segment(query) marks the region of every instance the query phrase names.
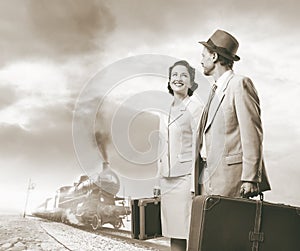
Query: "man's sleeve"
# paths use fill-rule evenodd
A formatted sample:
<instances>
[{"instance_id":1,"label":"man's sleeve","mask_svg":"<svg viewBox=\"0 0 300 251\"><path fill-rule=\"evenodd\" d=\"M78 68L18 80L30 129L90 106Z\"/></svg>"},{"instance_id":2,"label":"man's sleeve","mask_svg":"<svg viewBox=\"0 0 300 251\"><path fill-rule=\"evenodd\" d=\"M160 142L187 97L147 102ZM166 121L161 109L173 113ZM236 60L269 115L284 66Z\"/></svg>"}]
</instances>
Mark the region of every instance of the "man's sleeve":
<instances>
[{"instance_id":1,"label":"man's sleeve","mask_svg":"<svg viewBox=\"0 0 300 251\"><path fill-rule=\"evenodd\" d=\"M244 181L257 182L261 182L262 154L262 140L263 136L261 119L260 114L260 108L259 99L255 88L252 82L249 78L242 78L239 83L235 93L235 105L236 111L240 132L241 141L242 145L243 157L243 167L241 180Z\"/></svg>"},{"instance_id":2,"label":"man's sleeve","mask_svg":"<svg viewBox=\"0 0 300 251\"><path fill-rule=\"evenodd\" d=\"M199 102L200 103L196 103L196 105L192 111L192 119L191 123L192 133L192 155L193 153L192 160L192 167L193 167L191 175L192 181L190 190L193 192L195 192L195 175L199 175L200 174L196 173L195 174L196 162L198 155L196 147L198 143L198 139L200 123L201 116L203 112L203 108L204 108L203 104Z\"/></svg>"}]
</instances>

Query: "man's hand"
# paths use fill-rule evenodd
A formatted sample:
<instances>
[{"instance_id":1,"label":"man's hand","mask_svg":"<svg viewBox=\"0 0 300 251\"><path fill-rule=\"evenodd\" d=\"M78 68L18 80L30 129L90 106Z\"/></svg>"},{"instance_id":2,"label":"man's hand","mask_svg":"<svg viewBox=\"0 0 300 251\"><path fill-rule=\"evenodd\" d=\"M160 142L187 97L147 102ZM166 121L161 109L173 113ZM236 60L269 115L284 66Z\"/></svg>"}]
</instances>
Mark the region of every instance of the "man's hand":
<instances>
[{"instance_id":1,"label":"man's hand","mask_svg":"<svg viewBox=\"0 0 300 251\"><path fill-rule=\"evenodd\" d=\"M240 193L243 198L247 198L257 196L259 191L258 192L258 187L257 183L251 182L243 182L242 187L241 185Z\"/></svg>"}]
</instances>

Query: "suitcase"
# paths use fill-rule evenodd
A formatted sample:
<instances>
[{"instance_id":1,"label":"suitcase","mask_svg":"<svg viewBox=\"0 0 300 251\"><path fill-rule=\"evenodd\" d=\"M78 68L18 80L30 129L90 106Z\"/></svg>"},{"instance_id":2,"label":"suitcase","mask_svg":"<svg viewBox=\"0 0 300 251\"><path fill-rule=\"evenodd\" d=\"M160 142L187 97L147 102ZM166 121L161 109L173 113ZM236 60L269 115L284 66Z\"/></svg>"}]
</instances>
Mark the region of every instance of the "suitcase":
<instances>
[{"instance_id":1,"label":"suitcase","mask_svg":"<svg viewBox=\"0 0 300 251\"><path fill-rule=\"evenodd\" d=\"M279 204L275 204L257 200L238 198L231 198L219 196L200 196L195 197L193 201L189 240L188 245L188 251L284 251L300 251L300 208Z\"/></svg>"},{"instance_id":2,"label":"suitcase","mask_svg":"<svg viewBox=\"0 0 300 251\"><path fill-rule=\"evenodd\" d=\"M144 199L140 199L132 200L131 203L132 212L131 213L132 238L137 239L145 240L146 239L154 238L162 236L161 225L160 201L160 198L146 198Z\"/></svg>"}]
</instances>

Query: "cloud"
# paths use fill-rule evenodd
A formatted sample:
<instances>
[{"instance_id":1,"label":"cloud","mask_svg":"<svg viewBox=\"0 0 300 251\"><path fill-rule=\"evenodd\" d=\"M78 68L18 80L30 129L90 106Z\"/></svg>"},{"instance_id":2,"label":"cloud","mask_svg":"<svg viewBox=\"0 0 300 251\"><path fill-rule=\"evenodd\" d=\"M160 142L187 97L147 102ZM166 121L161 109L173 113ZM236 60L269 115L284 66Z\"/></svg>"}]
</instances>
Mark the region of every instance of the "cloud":
<instances>
[{"instance_id":1,"label":"cloud","mask_svg":"<svg viewBox=\"0 0 300 251\"><path fill-rule=\"evenodd\" d=\"M69 76L64 73L67 66L57 65L50 61L28 62L22 61L10 64L0 70L0 89L7 91L5 93L1 92L1 99L2 103L0 113L0 140L5 143L0 146L3 159L22 159L24 163L28 163L23 167L29 171L37 170L46 163L50 165L53 164L60 168L60 163L66 160L74 162L75 157L72 146L72 136L71 131L72 113L74 100L73 96L75 91L70 88L73 84Z\"/></svg>"},{"instance_id":2,"label":"cloud","mask_svg":"<svg viewBox=\"0 0 300 251\"><path fill-rule=\"evenodd\" d=\"M39 116L38 120L33 121L34 127L29 130L19 125L1 124L0 141L6 143L1 145L2 158L16 158L20 157L29 159L33 162L40 160L46 161L50 159L52 163L56 160L66 158L73 154L72 147L72 141L70 129L71 117L69 111L58 113L56 108L49 112L47 109L43 111L44 115ZM58 159L57 156L61 156Z\"/></svg>"},{"instance_id":3,"label":"cloud","mask_svg":"<svg viewBox=\"0 0 300 251\"><path fill-rule=\"evenodd\" d=\"M298 193L299 189L299 184L298 179L300 172L298 165L300 160L297 150L300 146L300 134L294 126L286 122L278 117L277 121L266 125L264 137L264 144L265 162L269 177L272 189L267 195L266 199L271 201L295 205L296 206L300 206L299 195ZM281 184L289 184L288 186L284 186Z\"/></svg>"},{"instance_id":4,"label":"cloud","mask_svg":"<svg viewBox=\"0 0 300 251\"><path fill-rule=\"evenodd\" d=\"M71 97L72 91L68 87L68 81L60 67L49 62L19 62L17 63L8 65L0 70L0 79L1 81L0 88L6 90L7 93L1 93L2 106L2 110L0 110L0 124L2 123L21 126L29 130L32 129L37 128L37 125L51 124L51 122L43 119L47 119L47 112L51 112L51 109L57 110L49 117L58 115L56 121L60 121L57 119L64 119L59 116L61 110L71 110L71 103L73 103L73 99ZM46 110L50 107L50 110Z\"/></svg>"},{"instance_id":5,"label":"cloud","mask_svg":"<svg viewBox=\"0 0 300 251\"><path fill-rule=\"evenodd\" d=\"M1 69L0 74L1 79L5 79L7 82L4 84L13 86L18 92L26 92L36 96L40 95L43 96L47 95L50 97L53 95L65 95L66 91L66 79L63 73L60 69L59 66L50 61L19 61L15 63L9 64Z\"/></svg>"},{"instance_id":6,"label":"cloud","mask_svg":"<svg viewBox=\"0 0 300 251\"><path fill-rule=\"evenodd\" d=\"M143 39L145 43L152 44L161 42L161 40L170 35L173 37L188 38L187 34L198 33L201 40L201 34L210 34L212 29L221 28L226 28L230 30L241 30L250 36L257 30L253 30L249 33L249 22L259 30L264 28L271 23L281 24L280 27L286 27L286 23L290 24L297 19L297 10L296 6L300 4L292 0L281 3L277 2L276 4L270 2L266 0L262 1L246 1L231 0L223 1L217 4L213 4L208 0L201 1L191 0L185 3L179 0L174 0L170 3L162 0L147 1L131 0L129 5L127 1L117 2L110 2L109 7L116 20L116 28L115 32L121 32L120 35L129 38L137 39L140 46ZM270 30L269 28L267 32L261 33L261 36L267 37ZM125 35L127 32L139 35L133 37ZM277 30L279 26L270 27L272 32ZM146 39L148 34L152 39ZM259 22L263 26L256 26ZM127 15L130 11L131 15Z\"/></svg>"},{"instance_id":7,"label":"cloud","mask_svg":"<svg viewBox=\"0 0 300 251\"><path fill-rule=\"evenodd\" d=\"M109 157L109 162L111 163L111 167L115 169L121 175L126 177L140 179L154 177L157 171L157 156L158 134L154 134L157 132L159 120L157 116L150 113L124 106L120 107L115 105L115 108L108 117L107 115L109 127L112 139L108 147ZM96 123L97 128L101 128L101 123Z\"/></svg>"},{"instance_id":8,"label":"cloud","mask_svg":"<svg viewBox=\"0 0 300 251\"><path fill-rule=\"evenodd\" d=\"M6 107L10 106L12 104L16 101L16 96L17 96L15 91L14 88L8 85L0 85L0 110L5 108Z\"/></svg>"},{"instance_id":9,"label":"cloud","mask_svg":"<svg viewBox=\"0 0 300 251\"><path fill-rule=\"evenodd\" d=\"M157 0L153 1L138 1L132 0L129 5L127 1L118 2L112 1L107 5L115 19L115 28L109 35L103 57L113 61L123 57L146 53L152 53L169 55L187 60L200 70L200 56L202 48L197 41L207 40L214 30L219 29L227 30L236 36L240 42L239 54L242 59L243 64L237 68L247 71L250 64L257 60L260 73L268 67L268 63L274 64L277 52L281 54L280 58L291 58L287 50L282 50L282 45L292 44L295 48L300 38L298 31L298 17L296 5L300 4L293 1L271 3L267 1L247 1L229 0L214 4L207 0L201 1L192 0L185 3L179 0L172 1L172 3ZM275 69L292 69L297 56L290 60L277 60ZM284 65L288 64L291 68Z\"/></svg>"},{"instance_id":10,"label":"cloud","mask_svg":"<svg viewBox=\"0 0 300 251\"><path fill-rule=\"evenodd\" d=\"M290 76L282 76L280 79L272 78L272 76L263 76L263 75L259 78L255 78L254 82L258 91L261 100L262 114L263 119L267 130L275 131L280 128L273 128L273 125L281 125L284 129L285 125L289 126L294 129L295 137L300 136L299 123L300 125L300 119L297 112L300 108L300 103L298 102L298 98L300 94L300 84L289 79Z\"/></svg>"},{"instance_id":11,"label":"cloud","mask_svg":"<svg viewBox=\"0 0 300 251\"><path fill-rule=\"evenodd\" d=\"M1 37L6 37L0 41L1 48L7 48L1 55L2 63L11 61L17 58L33 58L37 57L48 58L64 59L73 55L90 52L97 50L102 50L105 42L106 35L114 29L114 19L103 1L90 0L88 3L78 0L66 0L62 1L56 0L51 1L41 0L32 0L21 2L14 0L9 2L0 1L0 12L2 19L0 26L0 33Z\"/></svg>"}]
</instances>

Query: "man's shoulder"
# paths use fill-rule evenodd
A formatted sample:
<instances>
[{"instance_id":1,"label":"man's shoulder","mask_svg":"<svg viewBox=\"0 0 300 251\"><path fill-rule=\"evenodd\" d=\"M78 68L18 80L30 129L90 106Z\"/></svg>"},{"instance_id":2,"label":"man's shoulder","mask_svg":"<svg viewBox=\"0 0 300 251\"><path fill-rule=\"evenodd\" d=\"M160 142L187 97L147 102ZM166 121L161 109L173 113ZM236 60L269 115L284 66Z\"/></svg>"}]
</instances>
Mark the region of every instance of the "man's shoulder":
<instances>
[{"instance_id":1,"label":"man's shoulder","mask_svg":"<svg viewBox=\"0 0 300 251\"><path fill-rule=\"evenodd\" d=\"M236 73L232 74L232 77L230 81L239 82L252 82L250 78L244 75L238 74L234 74Z\"/></svg>"},{"instance_id":2,"label":"man's shoulder","mask_svg":"<svg viewBox=\"0 0 300 251\"><path fill-rule=\"evenodd\" d=\"M248 77L243 75L237 74L233 74L232 78L229 81L231 86L236 89L237 88L243 88L254 87L253 84L252 80Z\"/></svg>"}]
</instances>

